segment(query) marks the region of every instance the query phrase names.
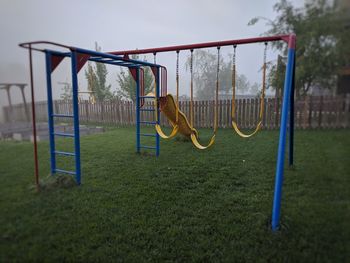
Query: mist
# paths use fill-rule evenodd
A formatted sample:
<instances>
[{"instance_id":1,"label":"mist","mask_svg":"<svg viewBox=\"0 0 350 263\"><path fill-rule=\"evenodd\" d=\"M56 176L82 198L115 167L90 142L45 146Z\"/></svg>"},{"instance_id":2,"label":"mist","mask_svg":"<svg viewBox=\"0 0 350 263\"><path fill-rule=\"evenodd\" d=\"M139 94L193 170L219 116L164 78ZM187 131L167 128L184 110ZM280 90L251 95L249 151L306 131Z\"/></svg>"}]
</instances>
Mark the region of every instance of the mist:
<instances>
[{"instance_id":1,"label":"mist","mask_svg":"<svg viewBox=\"0 0 350 263\"><path fill-rule=\"evenodd\" d=\"M264 1L224 0L212 5L212 1L154 1L131 1L51 1L35 0L31 1L3 0L0 3L0 31L2 35L0 69L0 83L9 82L29 83L28 56L28 51L17 46L21 42L40 40L48 40L89 49L94 49L95 41L101 46L103 51L111 51L165 46L253 37L259 36L267 30L267 26L263 22L251 27L247 25L250 19L257 16L262 16L271 19L275 17L272 7L276 1L272 0ZM251 82L261 82L259 70L261 66L263 47L258 44L241 47L238 56L238 65L241 73L245 74ZM34 75L36 100L46 100L44 57L42 53L34 52ZM58 99L63 87L56 82L70 81L70 65L68 61L61 64L58 69L53 75L53 93L54 99ZM169 91L174 92L175 72L175 53L158 54L157 62L168 67L169 77ZM181 81L181 94L188 94L188 73L185 69L184 63L188 55L184 51L181 55L180 67ZM111 85L114 92L117 88L116 77L119 69L108 65L109 74L108 81ZM21 103L20 89L12 88L11 93L13 103ZM80 90L86 90L86 84L83 67L79 75ZM4 106L8 104L6 92L0 91L0 105ZM228 55L233 49L229 47L222 48L222 55ZM272 60L277 56L269 49L268 59ZM26 89L26 98L30 101L29 85ZM146 56L146 60L153 61L153 56ZM303 1L299 0L294 3L301 6Z\"/></svg>"}]
</instances>

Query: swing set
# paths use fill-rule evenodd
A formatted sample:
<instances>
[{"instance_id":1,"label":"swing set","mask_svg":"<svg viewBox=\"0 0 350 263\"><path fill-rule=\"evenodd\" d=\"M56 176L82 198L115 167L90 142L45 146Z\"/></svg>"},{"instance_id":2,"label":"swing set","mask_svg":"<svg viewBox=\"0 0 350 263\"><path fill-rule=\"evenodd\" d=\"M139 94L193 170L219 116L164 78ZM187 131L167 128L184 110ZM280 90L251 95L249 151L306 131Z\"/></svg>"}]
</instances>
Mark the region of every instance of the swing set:
<instances>
[{"instance_id":1,"label":"swing set","mask_svg":"<svg viewBox=\"0 0 350 263\"><path fill-rule=\"evenodd\" d=\"M193 77L193 62L194 60L193 49L190 50L190 121L188 121L185 114L179 110L179 53L179 51L176 51L177 55L176 60L176 102L171 94L167 94L165 98L161 98L163 103L161 110L170 121L172 126L172 130L169 135L166 135L159 124L155 124L155 128L159 136L164 139L170 139L176 136L178 132L188 137L190 137L192 142L195 147L201 150L207 149L214 144L216 135L218 128L218 97L220 85L219 79L220 67L220 46L217 47L217 55L216 78L214 108L214 121L213 134L210 139L208 144L204 146L199 141L198 131L194 127L194 109L193 88L194 84ZM267 41L265 45L262 70L263 74L262 81L262 89L260 98L259 117L258 124L252 133L248 134L243 133L239 128L237 123L236 116L235 102L236 98L236 51L237 45L233 46L234 50L232 60L232 108L231 112L232 126L236 133L243 138L248 138L256 134L261 129L264 110L264 104L266 85L266 61ZM155 108L157 108L158 98L159 96L156 94L154 101ZM155 117L157 123L159 118L157 110L156 112ZM154 90L156 90L157 83L155 78L154 85ZM179 116L181 116L185 121L179 122ZM154 53L154 61L156 61L156 53Z\"/></svg>"},{"instance_id":2,"label":"swing set","mask_svg":"<svg viewBox=\"0 0 350 263\"><path fill-rule=\"evenodd\" d=\"M294 86L296 37L294 34L204 43L156 48L109 52L106 53L78 48L47 41L40 41L23 43L19 45L29 50L29 59L31 86L34 148L35 177L36 185L39 190L39 176L36 135L35 104L32 57L32 51L44 52L46 59L47 92L48 100L48 116L50 147L51 174L64 173L75 176L77 184L81 184L80 149L79 120L79 103L77 74L87 61L91 61L106 64L127 67L135 81L136 87L136 150L139 154L142 149L154 149L157 157L160 152L160 138L171 139L179 133L190 138L194 146L201 150L207 149L214 144L218 127L218 107L220 83L219 79L220 67L220 49L224 46L233 46L232 67L232 108L231 113L232 127L239 136L246 138L253 136L261 129L264 111L264 102L266 86L266 50L269 42L282 41L288 43L288 55L281 116L279 142L276 166L275 185L272 212L272 220L271 224L272 230L277 230L279 226L285 154L288 120L289 118L289 165L293 166L294 118ZM236 51L238 46L252 43L265 43L262 68L262 83L258 122L254 130L248 134L243 133L238 126L236 115ZM203 48L217 48L216 76L215 89L213 133L208 143L204 144L200 142L198 132L194 127L194 104L193 91L194 83L193 72L194 50ZM73 114L60 114L53 111L51 75L64 58L70 58L72 71ZM179 59L181 51L190 51L190 109L189 120L179 108ZM156 63L156 55L163 52L176 52L176 94L175 99L171 94L167 94L167 68ZM54 118L73 118L74 134L55 132L54 123ZM74 137L74 152L67 152L56 150L55 136ZM56 155L73 156L75 161L75 171L67 171L56 167ZM150 67L154 77L154 93L145 95L144 78L144 67ZM160 111L164 114L171 124L173 130L167 135L162 129L160 123ZM134 54L154 54L154 63L137 60L128 58ZM140 139L144 137L155 137L155 146L142 145ZM141 133L141 128L143 124L155 126L155 133ZM141 120L141 112L154 112L154 120ZM60 51L41 48L37 46L48 45L67 51ZM153 99L153 107L146 107L145 99Z\"/></svg>"}]
</instances>

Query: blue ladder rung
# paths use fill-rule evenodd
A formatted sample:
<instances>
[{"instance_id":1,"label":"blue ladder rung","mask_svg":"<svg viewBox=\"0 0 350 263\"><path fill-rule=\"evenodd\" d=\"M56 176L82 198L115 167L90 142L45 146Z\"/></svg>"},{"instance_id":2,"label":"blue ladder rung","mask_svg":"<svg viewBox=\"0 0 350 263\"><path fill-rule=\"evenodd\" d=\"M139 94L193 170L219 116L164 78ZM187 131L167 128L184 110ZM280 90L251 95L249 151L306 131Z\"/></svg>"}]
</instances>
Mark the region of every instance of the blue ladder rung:
<instances>
[{"instance_id":1,"label":"blue ladder rung","mask_svg":"<svg viewBox=\"0 0 350 263\"><path fill-rule=\"evenodd\" d=\"M75 156L75 153L71 152L57 151L53 152L56 154L67 156Z\"/></svg>"},{"instance_id":2,"label":"blue ladder rung","mask_svg":"<svg viewBox=\"0 0 350 263\"><path fill-rule=\"evenodd\" d=\"M139 96L139 98L157 98L154 96Z\"/></svg>"},{"instance_id":3,"label":"blue ladder rung","mask_svg":"<svg viewBox=\"0 0 350 263\"><path fill-rule=\"evenodd\" d=\"M142 146L141 144L140 148L151 149L156 149L156 147L152 146Z\"/></svg>"},{"instance_id":4,"label":"blue ladder rung","mask_svg":"<svg viewBox=\"0 0 350 263\"><path fill-rule=\"evenodd\" d=\"M153 109L142 109L141 107L140 111L156 111Z\"/></svg>"},{"instance_id":5,"label":"blue ladder rung","mask_svg":"<svg viewBox=\"0 0 350 263\"><path fill-rule=\"evenodd\" d=\"M142 133L139 135L147 137L156 137L156 135L154 134L150 134Z\"/></svg>"},{"instance_id":6,"label":"blue ladder rung","mask_svg":"<svg viewBox=\"0 0 350 263\"><path fill-rule=\"evenodd\" d=\"M151 121L140 121L140 123L147 124L153 124L153 125L157 124L157 122Z\"/></svg>"},{"instance_id":7,"label":"blue ladder rung","mask_svg":"<svg viewBox=\"0 0 350 263\"><path fill-rule=\"evenodd\" d=\"M52 114L52 117L58 117L73 118L74 116L75 115L66 114Z\"/></svg>"},{"instance_id":8,"label":"blue ladder rung","mask_svg":"<svg viewBox=\"0 0 350 263\"><path fill-rule=\"evenodd\" d=\"M56 133L52 133L57 136L68 137L74 137L74 134L67 133L55 132Z\"/></svg>"},{"instance_id":9,"label":"blue ladder rung","mask_svg":"<svg viewBox=\"0 0 350 263\"><path fill-rule=\"evenodd\" d=\"M56 172L68 174L72 175L76 175L76 172L72 171L65 170L56 168L55 171Z\"/></svg>"}]
</instances>

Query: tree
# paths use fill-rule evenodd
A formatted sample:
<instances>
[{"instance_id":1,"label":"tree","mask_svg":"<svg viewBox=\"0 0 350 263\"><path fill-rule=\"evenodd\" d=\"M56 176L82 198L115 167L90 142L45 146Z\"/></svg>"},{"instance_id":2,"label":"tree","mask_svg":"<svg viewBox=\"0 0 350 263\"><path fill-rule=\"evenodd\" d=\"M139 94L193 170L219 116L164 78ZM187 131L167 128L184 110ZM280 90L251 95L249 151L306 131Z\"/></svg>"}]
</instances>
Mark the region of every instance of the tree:
<instances>
[{"instance_id":1,"label":"tree","mask_svg":"<svg viewBox=\"0 0 350 263\"><path fill-rule=\"evenodd\" d=\"M276 97L280 97L284 84L284 80L286 69L286 57L283 57L279 55L278 54L277 63L268 63L268 69L267 67L268 72L267 79L267 87L270 88L274 89L276 93Z\"/></svg>"},{"instance_id":2,"label":"tree","mask_svg":"<svg viewBox=\"0 0 350 263\"><path fill-rule=\"evenodd\" d=\"M197 99L202 100L212 100L215 98L217 66L217 55L212 52L203 50L198 50L194 53L193 68L193 74L195 94ZM220 85L219 90L222 95L227 95L232 94L232 61L228 62L223 59L223 57L220 57L219 80ZM257 91L255 91L257 85L255 82L252 86L244 74L240 74L236 73L236 92L244 93L247 92L253 92L255 95ZM190 65L190 57L188 57L186 64L187 70L189 69Z\"/></svg>"},{"instance_id":3,"label":"tree","mask_svg":"<svg viewBox=\"0 0 350 263\"><path fill-rule=\"evenodd\" d=\"M66 81L67 82L58 82L58 84L63 85L63 91L60 96L61 99L64 100L71 100L73 95L72 90L71 84L70 83Z\"/></svg>"},{"instance_id":4,"label":"tree","mask_svg":"<svg viewBox=\"0 0 350 263\"><path fill-rule=\"evenodd\" d=\"M108 72L105 64L96 62L93 63L88 61L87 70L85 70L85 74L88 84L88 91L92 91L94 95L97 100L101 101L111 99L115 96L114 95L112 91L111 93L111 85L106 84L107 80L106 80ZM96 51L101 51L101 47L99 47L97 43L95 43L95 47Z\"/></svg>"},{"instance_id":5,"label":"tree","mask_svg":"<svg viewBox=\"0 0 350 263\"><path fill-rule=\"evenodd\" d=\"M297 96L306 94L312 87L316 86L330 89L335 85L336 77L340 67L344 65L349 58L349 48L346 48L349 42L350 37L349 32L344 26L343 19L344 16L341 10L337 10L329 1L323 0L307 1L302 9L294 8L292 4L286 0L281 0L272 7L279 14L274 21L259 17L253 18L248 24L253 25L262 19L267 20L267 25L271 28L264 34L272 35L296 33L297 37L296 63L296 86ZM287 55L287 46L279 42L274 42L273 47ZM285 62L282 60L282 67L285 67ZM277 67L272 67L272 71L276 71ZM270 72L270 76L277 73Z\"/></svg>"},{"instance_id":6,"label":"tree","mask_svg":"<svg viewBox=\"0 0 350 263\"><path fill-rule=\"evenodd\" d=\"M119 87L117 91L117 95L122 98L129 99L135 102L136 98L136 83L134 79L129 70L126 71L122 68L120 73L119 73L117 77L117 81L119 85ZM147 94L153 90L154 88L154 78L150 68L145 66L144 71L144 82L145 94ZM139 56L137 55L132 55L130 59L139 60Z\"/></svg>"},{"instance_id":7,"label":"tree","mask_svg":"<svg viewBox=\"0 0 350 263\"><path fill-rule=\"evenodd\" d=\"M209 51L203 50L196 50L193 54L193 76L195 95L197 99L206 100L212 100L215 96L216 75L217 65L217 55ZM191 59L189 56L186 63L187 70L191 69L190 68ZM222 58L220 58L220 62L222 62Z\"/></svg>"}]
</instances>

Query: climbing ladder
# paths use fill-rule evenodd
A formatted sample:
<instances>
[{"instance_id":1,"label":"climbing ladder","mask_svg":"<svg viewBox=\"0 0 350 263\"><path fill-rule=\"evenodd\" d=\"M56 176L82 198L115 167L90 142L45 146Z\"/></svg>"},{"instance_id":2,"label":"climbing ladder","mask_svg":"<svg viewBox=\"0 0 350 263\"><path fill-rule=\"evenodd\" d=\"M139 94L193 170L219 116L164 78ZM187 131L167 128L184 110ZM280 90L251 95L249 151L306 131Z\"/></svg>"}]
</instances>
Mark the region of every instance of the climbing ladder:
<instances>
[{"instance_id":1,"label":"climbing ladder","mask_svg":"<svg viewBox=\"0 0 350 263\"><path fill-rule=\"evenodd\" d=\"M159 156L160 142L160 137L154 128L154 133L145 133L141 132L141 126L148 125L153 125L159 124L159 117L157 122L153 120L141 120L141 112L151 112L155 113L156 109L158 112L158 117L160 113L159 108L159 102L157 108L153 107L149 107L145 108L145 99L156 99L155 95L159 93L159 74L156 74L156 87L157 91L154 96L149 96L145 95L144 88L144 69L140 68L136 77L136 125L136 144L137 152L140 153L141 149L154 150L156 151L156 156ZM146 137L155 137L155 145L146 145L142 144L142 138ZM159 67L157 67L155 71L159 73ZM157 99L159 100L159 95Z\"/></svg>"},{"instance_id":2,"label":"climbing ladder","mask_svg":"<svg viewBox=\"0 0 350 263\"><path fill-rule=\"evenodd\" d=\"M80 147L79 122L78 100L78 96L77 70L77 58L75 52L72 52L71 56L72 70L73 114L67 113L62 114L60 113L55 113L53 109L52 88L52 84L51 75L56 66L53 64L52 55L59 56L55 52L47 50L46 52L46 63L47 85L48 109L48 120L49 128L50 148L51 174L61 173L75 176L77 184L81 184ZM56 143L55 138L57 137L74 138L74 152L69 152L58 150L56 150ZM73 119L73 133L59 132L55 130L55 119L57 118ZM63 156L69 158L74 158L74 162L75 170L73 171L63 169L56 166L56 155Z\"/></svg>"}]
</instances>

